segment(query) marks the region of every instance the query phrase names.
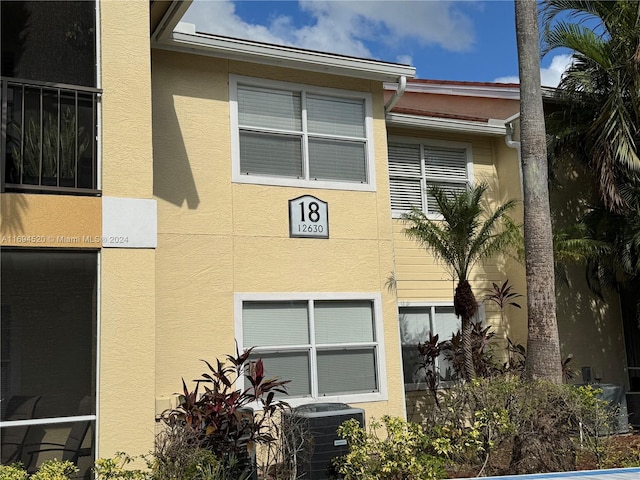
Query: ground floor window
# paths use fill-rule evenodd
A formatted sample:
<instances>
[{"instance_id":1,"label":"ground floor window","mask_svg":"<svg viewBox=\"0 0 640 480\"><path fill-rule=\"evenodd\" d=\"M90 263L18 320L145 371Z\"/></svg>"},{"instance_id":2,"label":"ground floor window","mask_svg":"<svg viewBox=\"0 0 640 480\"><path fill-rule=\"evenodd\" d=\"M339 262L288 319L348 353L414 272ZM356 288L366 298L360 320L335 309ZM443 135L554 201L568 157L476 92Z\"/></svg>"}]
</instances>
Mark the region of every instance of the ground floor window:
<instances>
[{"instance_id":1,"label":"ground floor window","mask_svg":"<svg viewBox=\"0 0 640 480\"><path fill-rule=\"evenodd\" d=\"M20 462L31 471L47 459L55 458L74 461L83 469L79 478L88 478L93 461L94 429L96 417L97 277L98 253L90 251L65 251L21 250L3 250L0 254L1 285L0 296L1 309L0 322L0 456L3 464Z\"/></svg>"},{"instance_id":2,"label":"ground floor window","mask_svg":"<svg viewBox=\"0 0 640 480\"><path fill-rule=\"evenodd\" d=\"M413 305L399 307L399 320L402 350L403 370L405 389L412 390L425 387L425 377L424 370L420 369L420 360L418 352L418 344L428 342L430 333L439 336L439 341L450 340L452 336L461 329L461 320L455 316L453 305L428 305L424 306ZM436 367L439 373L441 381L451 381L456 377L450 361L446 359L444 354L441 354L436 363ZM473 322L484 321L484 309L481 304Z\"/></svg>"},{"instance_id":3,"label":"ground floor window","mask_svg":"<svg viewBox=\"0 0 640 480\"><path fill-rule=\"evenodd\" d=\"M291 381L288 387L289 397L307 397L311 398L362 395L381 395L383 380L381 334L381 322L378 298L313 298L278 299L250 296L237 298L237 310L240 316L237 321L238 343L243 348L254 347L254 357L262 357L268 375Z\"/></svg>"}]
</instances>

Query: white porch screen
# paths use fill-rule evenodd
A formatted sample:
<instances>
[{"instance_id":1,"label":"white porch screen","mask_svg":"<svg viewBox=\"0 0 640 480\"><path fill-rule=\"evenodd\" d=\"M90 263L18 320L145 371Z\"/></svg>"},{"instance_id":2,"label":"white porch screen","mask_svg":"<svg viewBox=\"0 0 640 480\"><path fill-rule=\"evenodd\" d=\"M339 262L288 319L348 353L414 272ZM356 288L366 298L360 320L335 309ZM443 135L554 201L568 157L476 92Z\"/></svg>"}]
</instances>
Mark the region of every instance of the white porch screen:
<instances>
[{"instance_id":1,"label":"white porch screen","mask_svg":"<svg viewBox=\"0 0 640 480\"><path fill-rule=\"evenodd\" d=\"M242 307L242 348L254 347L253 357L262 358L268 375L291 381L288 387L290 396L320 396L375 392L379 391L378 366L378 347L375 331L374 309L372 300L305 300L301 301L244 301Z\"/></svg>"},{"instance_id":2,"label":"white porch screen","mask_svg":"<svg viewBox=\"0 0 640 480\"><path fill-rule=\"evenodd\" d=\"M304 90L294 91L239 85L237 91L240 168L240 174L298 178L313 181L320 180L359 183L368 183L367 163L367 143L365 103L364 98L346 98L317 95Z\"/></svg>"},{"instance_id":3,"label":"white porch screen","mask_svg":"<svg viewBox=\"0 0 640 480\"><path fill-rule=\"evenodd\" d=\"M467 163L467 148L438 147L417 143L390 143L388 149L391 207L393 211L400 212L408 211L415 207L420 209L429 214L437 214L438 210L434 199L426 193L430 186L437 185L449 193L456 193L466 188L469 181L469 175Z\"/></svg>"}]
</instances>

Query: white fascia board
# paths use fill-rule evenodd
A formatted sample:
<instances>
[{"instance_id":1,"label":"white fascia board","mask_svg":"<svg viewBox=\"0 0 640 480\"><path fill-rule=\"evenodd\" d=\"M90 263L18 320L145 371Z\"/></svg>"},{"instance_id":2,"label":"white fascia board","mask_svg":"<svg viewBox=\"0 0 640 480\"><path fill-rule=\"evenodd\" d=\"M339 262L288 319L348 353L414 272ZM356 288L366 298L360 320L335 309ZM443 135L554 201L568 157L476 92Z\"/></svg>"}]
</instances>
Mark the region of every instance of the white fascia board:
<instances>
[{"instance_id":1,"label":"white fascia board","mask_svg":"<svg viewBox=\"0 0 640 480\"><path fill-rule=\"evenodd\" d=\"M166 38L168 37L180 21L191 5L193 0L182 0L180 1L172 1L155 30L152 33L152 39L155 41Z\"/></svg>"},{"instance_id":2,"label":"white fascia board","mask_svg":"<svg viewBox=\"0 0 640 480\"><path fill-rule=\"evenodd\" d=\"M284 46L258 43L246 40L197 34L192 34L174 31L167 39L159 37L153 46L160 49L179 51L195 54L288 68L381 81L397 81L399 77L404 76L412 79L415 75L415 68L411 66L343 56L320 52L302 50Z\"/></svg>"},{"instance_id":3,"label":"white fascia board","mask_svg":"<svg viewBox=\"0 0 640 480\"><path fill-rule=\"evenodd\" d=\"M506 99L519 100L520 94L518 87L507 87L474 85L460 85L424 83L416 83L408 82L405 92L422 93L450 95ZM392 91L397 89L397 84L391 83L385 83L384 88Z\"/></svg>"},{"instance_id":4,"label":"white fascia board","mask_svg":"<svg viewBox=\"0 0 640 480\"><path fill-rule=\"evenodd\" d=\"M450 119L424 116L394 113L389 113L386 117L387 126L400 127L417 128L431 130L435 130L460 133L490 135L493 136L502 136L506 135L506 129L503 120L496 120L490 119L487 123L483 123L465 120Z\"/></svg>"}]
</instances>

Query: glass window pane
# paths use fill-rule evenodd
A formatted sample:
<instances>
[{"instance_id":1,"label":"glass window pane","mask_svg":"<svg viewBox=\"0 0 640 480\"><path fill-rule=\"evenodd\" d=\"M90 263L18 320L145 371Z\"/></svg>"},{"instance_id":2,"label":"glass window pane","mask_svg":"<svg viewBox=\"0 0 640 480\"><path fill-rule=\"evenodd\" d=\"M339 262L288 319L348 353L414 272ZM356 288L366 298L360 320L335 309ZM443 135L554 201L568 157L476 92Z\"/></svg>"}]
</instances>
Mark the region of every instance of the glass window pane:
<instances>
[{"instance_id":1,"label":"glass window pane","mask_svg":"<svg viewBox=\"0 0 640 480\"><path fill-rule=\"evenodd\" d=\"M434 328L436 333L439 335L440 341L450 340L452 335L458 332L461 326L461 320L455 315L453 306L440 306L435 308Z\"/></svg>"},{"instance_id":2,"label":"glass window pane","mask_svg":"<svg viewBox=\"0 0 640 480\"><path fill-rule=\"evenodd\" d=\"M372 303L368 301L316 301L314 305L315 331L315 340L317 344L370 342L374 341Z\"/></svg>"},{"instance_id":3,"label":"glass window pane","mask_svg":"<svg viewBox=\"0 0 640 480\"><path fill-rule=\"evenodd\" d=\"M378 392L375 351L374 347L365 349L320 351L317 352L318 373L318 391L320 396L325 395L351 393L357 393Z\"/></svg>"},{"instance_id":4,"label":"glass window pane","mask_svg":"<svg viewBox=\"0 0 640 480\"><path fill-rule=\"evenodd\" d=\"M250 87L238 87L238 101L239 123L242 126L259 127L289 130L301 131L302 127L301 116L301 96L299 92L292 92L288 91L255 89Z\"/></svg>"},{"instance_id":5,"label":"glass window pane","mask_svg":"<svg viewBox=\"0 0 640 480\"><path fill-rule=\"evenodd\" d=\"M309 343L308 312L308 302L243 302L243 346L246 348L254 346L295 345L305 345Z\"/></svg>"},{"instance_id":6,"label":"glass window pane","mask_svg":"<svg viewBox=\"0 0 640 480\"><path fill-rule=\"evenodd\" d=\"M424 372L419 369L420 361L417 345L426 341L428 341L430 329L430 307L423 308L400 308L399 313L400 330L402 350L402 355L404 379L405 384L414 384L424 381Z\"/></svg>"},{"instance_id":7,"label":"glass window pane","mask_svg":"<svg viewBox=\"0 0 640 480\"><path fill-rule=\"evenodd\" d=\"M462 148L457 148L435 147L430 146L425 148L425 173L428 178L438 178L446 180L454 179L462 181L467 181L467 163L466 150Z\"/></svg>"},{"instance_id":8,"label":"glass window pane","mask_svg":"<svg viewBox=\"0 0 640 480\"><path fill-rule=\"evenodd\" d=\"M345 99L326 97L319 97L309 95L306 102L307 112L308 129L310 133L317 133L333 135L349 136L365 138L365 123L364 100Z\"/></svg>"},{"instance_id":9,"label":"glass window pane","mask_svg":"<svg viewBox=\"0 0 640 480\"><path fill-rule=\"evenodd\" d=\"M310 367L308 350L303 352L253 353L252 358L262 358L266 377L277 377L281 379L291 381L286 386L289 396L307 396L311 394L310 379Z\"/></svg>"},{"instance_id":10,"label":"glass window pane","mask_svg":"<svg viewBox=\"0 0 640 480\"><path fill-rule=\"evenodd\" d=\"M81 399L95 395L96 301L97 253L93 252L5 251L1 252L1 314L0 321L2 337L0 356L2 363L2 376L0 396L3 421L9 421L17 414L11 405L18 406L25 397L37 398L37 402L27 415L33 418L76 416ZM19 416L26 415L23 408Z\"/></svg>"},{"instance_id":11,"label":"glass window pane","mask_svg":"<svg viewBox=\"0 0 640 480\"><path fill-rule=\"evenodd\" d=\"M242 174L258 174L299 178L303 175L302 164L302 146L300 137L292 136L263 134L240 131L240 165Z\"/></svg>"},{"instance_id":12,"label":"glass window pane","mask_svg":"<svg viewBox=\"0 0 640 480\"><path fill-rule=\"evenodd\" d=\"M310 178L317 180L333 180L366 183L367 179L365 146L365 142L357 142L311 138L309 140L309 160Z\"/></svg>"},{"instance_id":13,"label":"glass window pane","mask_svg":"<svg viewBox=\"0 0 640 480\"><path fill-rule=\"evenodd\" d=\"M452 336L460 330L461 326L461 320L454 314L454 307L436 307L435 310L434 326L436 333L438 333L441 341L446 340L450 340ZM442 378L447 380L451 379L455 373L451 362L445 359L444 355L441 355L438 360L439 373Z\"/></svg>"}]
</instances>

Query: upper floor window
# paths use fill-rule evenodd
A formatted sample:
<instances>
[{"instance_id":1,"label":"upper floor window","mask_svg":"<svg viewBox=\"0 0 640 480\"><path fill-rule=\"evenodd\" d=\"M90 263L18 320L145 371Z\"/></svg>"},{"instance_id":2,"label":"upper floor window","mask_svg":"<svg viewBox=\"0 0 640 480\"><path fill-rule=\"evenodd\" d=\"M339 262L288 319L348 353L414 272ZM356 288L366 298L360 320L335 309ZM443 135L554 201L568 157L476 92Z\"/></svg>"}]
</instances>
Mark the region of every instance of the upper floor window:
<instances>
[{"instance_id":1,"label":"upper floor window","mask_svg":"<svg viewBox=\"0 0 640 480\"><path fill-rule=\"evenodd\" d=\"M465 143L433 141L424 141L409 139L390 139L388 149L389 173L391 205L392 212L396 215L409 211L414 207L421 209L427 214L438 215L437 206L434 200L428 193L429 187L436 185L450 192L459 192L466 188L472 178L472 161L471 146Z\"/></svg>"},{"instance_id":2,"label":"upper floor window","mask_svg":"<svg viewBox=\"0 0 640 480\"><path fill-rule=\"evenodd\" d=\"M231 108L233 148L233 180L237 182L357 190L375 190L372 136L371 100L370 94L231 76Z\"/></svg>"},{"instance_id":3,"label":"upper floor window","mask_svg":"<svg viewBox=\"0 0 640 480\"><path fill-rule=\"evenodd\" d=\"M379 295L375 298L354 294L319 295L289 294L264 296L245 294L236 296L236 311L238 315L236 330L238 343L241 348L254 347L253 358L263 358L267 377L275 376L291 382L286 386L291 397L323 398L348 396L350 401L380 400L384 385L383 355Z\"/></svg>"}]
</instances>

